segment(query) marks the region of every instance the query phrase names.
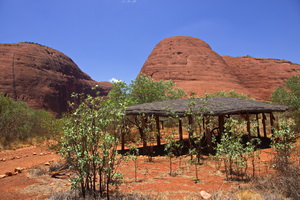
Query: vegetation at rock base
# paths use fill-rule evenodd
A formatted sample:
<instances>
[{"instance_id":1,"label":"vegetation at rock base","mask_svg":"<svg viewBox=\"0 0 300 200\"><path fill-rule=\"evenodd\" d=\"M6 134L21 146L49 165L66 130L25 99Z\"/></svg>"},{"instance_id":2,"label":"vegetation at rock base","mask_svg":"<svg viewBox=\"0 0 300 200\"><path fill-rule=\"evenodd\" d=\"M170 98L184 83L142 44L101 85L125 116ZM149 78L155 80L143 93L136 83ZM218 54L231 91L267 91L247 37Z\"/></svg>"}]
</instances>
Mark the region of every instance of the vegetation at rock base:
<instances>
[{"instance_id":1,"label":"vegetation at rock base","mask_svg":"<svg viewBox=\"0 0 300 200\"><path fill-rule=\"evenodd\" d=\"M62 127L61 122L48 112L41 110L35 110L28 107L26 103L18 101L13 100L0 94L0 144L5 148L11 148L20 144L31 144L36 140L44 140L52 137L50 136L56 135L60 132Z\"/></svg>"},{"instance_id":2,"label":"vegetation at rock base","mask_svg":"<svg viewBox=\"0 0 300 200\"><path fill-rule=\"evenodd\" d=\"M246 99L250 99L254 100L253 98L249 98L246 94L239 93L233 90L229 90L231 91L220 91L212 93L206 93L205 96L208 97L230 97L235 98Z\"/></svg>"},{"instance_id":3,"label":"vegetation at rock base","mask_svg":"<svg viewBox=\"0 0 300 200\"><path fill-rule=\"evenodd\" d=\"M114 102L125 102L128 106L145 103L175 99L179 99L185 97L186 93L181 89L175 89L176 85L172 80L164 81L156 81L150 77L143 74L141 74L129 84L122 81L117 81L113 83L113 88L108 95L110 99Z\"/></svg>"},{"instance_id":4,"label":"vegetation at rock base","mask_svg":"<svg viewBox=\"0 0 300 200\"><path fill-rule=\"evenodd\" d=\"M117 104L122 102L127 106L157 101L161 101L175 99L179 99L185 97L186 93L181 89L175 89L176 84L172 80L164 81L156 81L150 77L143 74L140 74L136 79L132 81L129 85L122 81L118 81L113 83L113 88L108 95L111 101ZM156 120L152 117L140 116L136 116L134 117L128 118L128 122L127 126L132 126L136 127L139 131L143 143L145 154L146 150L151 152L151 149L147 148L147 142L151 142L153 138L153 135L147 134L145 133L150 131L150 127L154 125Z\"/></svg>"},{"instance_id":5,"label":"vegetation at rock base","mask_svg":"<svg viewBox=\"0 0 300 200\"><path fill-rule=\"evenodd\" d=\"M271 98L273 102L279 104L286 105L290 108L289 109L285 114L286 117L290 117L294 119L296 123L298 131L300 131L300 76L292 76L287 80L283 86L279 86L272 94Z\"/></svg>"}]
</instances>

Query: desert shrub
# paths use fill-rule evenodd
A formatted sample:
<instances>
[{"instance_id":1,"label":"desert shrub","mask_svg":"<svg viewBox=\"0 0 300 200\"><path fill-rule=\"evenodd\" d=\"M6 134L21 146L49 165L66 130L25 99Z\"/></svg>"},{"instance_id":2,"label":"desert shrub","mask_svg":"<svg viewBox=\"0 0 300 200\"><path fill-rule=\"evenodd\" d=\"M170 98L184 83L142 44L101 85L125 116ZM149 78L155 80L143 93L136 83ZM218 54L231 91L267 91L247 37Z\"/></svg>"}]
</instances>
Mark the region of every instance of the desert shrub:
<instances>
[{"instance_id":1,"label":"desert shrub","mask_svg":"<svg viewBox=\"0 0 300 200\"><path fill-rule=\"evenodd\" d=\"M72 188L80 187L82 196L85 197L90 190L95 194L98 190L101 196L106 191L108 200L110 195L109 188L111 184L118 184L121 176L116 171L120 158L116 150L122 130L122 123L125 116L125 106L121 103L117 103L111 99L106 100L102 97L93 97L88 95L76 109L69 115L69 119L65 121L64 134L62 138L62 147L60 152L72 169L76 172L77 176L72 179ZM81 98L82 95L74 94L73 97L77 98ZM98 185L97 180L99 180L99 188L96 186Z\"/></svg>"},{"instance_id":2,"label":"desert shrub","mask_svg":"<svg viewBox=\"0 0 300 200\"><path fill-rule=\"evenodd\" d=\"M14 101L9 98L4 96L0 94L0 142L5 148L9 148L13 143L20 141L29 141L32 139L41 139L48 138L52 135L61 131L61 126L58 125L58 120L54 116L49 113L45 111L39 110L34 110L28 107L26 103L18 101Z\"/></svg>"},{"instance_id":3,"label":"desert shrub","mask_svg":"<svg viewBox=\"0 0 300 200\"><path fill-rule=\"evenodd\" d=\"M300 76L292 76L287 80L283 86L279 86L272 94L271 98L274 103L283 104L281 105L286 105L290 108L289 109L284 115L289 118L290 117L294 119L296 123L295 124L297 127L299 132L300 130Z\"/></svg>"},{"instance_id":4,"label":"desert shrub","mask_svg":"<svg viewBox=\"0 0 300 200\"><path fill-rule=\"evenodd\" d=\"M207 93L205 94L207 98L208 97L230 97L244 99L251 99L253 98L249 98L246 94L239 93L234 91L235 90L232 90L228 91L220 91L212 93Z\"/></svg>"},{"instance_id":5,"label":"desert shrub","mask_svg":"<svg viewBox=\"0 0 300 200\"><path fill-rule=\"evenodd\" d=\"M67 191L56 193L50 196L49 199L50 200L79 200L83 199L86 200L105 199L104 197L98 196L95 197L95 196L89 194L84 198L78 198L79 195L80 197L80 190L71 190ZM111 194L111 200L151 200L155 198L150 197L152 196L142 194L142 193L133 192L131 193L123 193L115 192Z\"/></svg>"},{"instance_id":6,"label":"desert shrub","mask_svg":"<svg viewBox=\"0 0 300 200\"><path fill-rule=\"evenodd\" d=\"M272 146L276 151L276 155L274 159L274 168L278 170L279 172L286 173L290 164L290 157L292 149L294 148L293 143L295 139L295 135L293 131L291 130L291 126L294 122L284 120L280 120L278 124L278 129L274 129L273 134L271 139L273 143Z\"/></svg>"},{"instance_id":7,"label":"desert shrub","mask_svg":"<svg viewBox=\"0 0 300 200\"><path fill-rule=\"evenodd\" d=\"M297 165L289 165L285 173L283 175L282 173L278 174L272 174L258 179L254 182L254 186L253 187L257 190L262 191L265 197L271 194L281 197L293 199L297 200L300 199L300 180L299 182L300 174L300 167ZM269 199L271 198L266 198Z\"/></svg>"},{"instance_id":8,"label":"desert shrub","mask_svg":"<svg viewBox=\"0 0 300 200\"><path fill-rule=\"evenodd\" d=\"M255 156L258 156L254 153L256 145L261 141L254 138L250 139L245 145L243 139L243 131L244 123L238 123L238 121L230 118L224 125L225 131L221 137L220 142L216 144L216 156L223 160L225 169L226 177L228 179L242 179L248 174L246 174L248 166L248 159L255 160ZM253 174L254 177L254 171Z\"/></svg>"},{"instance_id":9,"label":"desert shrub","mask_svg":"<svg viewBox=\"0 0 300 200\"><path fill-rule=\"evenodd\" d=\"M29 176L33 177L37 177L40 176L45 175L49 172L48 168L43 166L38 166L40 167L36 167L30 170L29 172Z\"/></svg>"},{"instance_id":10,"label":"desert shrub","mask_svg":"<svg viewBox=\"0 0 300 200\"><path fill-rule=\"evenodd\" d=\"M55 162L50 165L49 170L50 172L62 170L70 168L69 167L68 163L60 161L61 162Z\"/></svg>"}]
</instances>

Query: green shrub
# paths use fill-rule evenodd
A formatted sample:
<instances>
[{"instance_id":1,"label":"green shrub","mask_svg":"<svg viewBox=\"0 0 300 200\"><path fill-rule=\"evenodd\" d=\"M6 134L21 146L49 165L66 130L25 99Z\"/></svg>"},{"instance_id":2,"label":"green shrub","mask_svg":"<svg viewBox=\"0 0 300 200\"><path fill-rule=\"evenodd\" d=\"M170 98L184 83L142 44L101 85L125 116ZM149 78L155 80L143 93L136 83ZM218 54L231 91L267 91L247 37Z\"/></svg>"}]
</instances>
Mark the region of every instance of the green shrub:
<instances>
[{"instance_id":1,"label":"green shrub","mask_svg":"<svg viewBox=\"0 0 300 200\"><path fill-rule=\"evenodd\" d=\"M0 144L5 148L9 148L13 143L22 142L28 142L33 139L42 139L49 138L53 135L61 131L61 127L58 120L54 116L49 113L45 111L39 110L34 110L28 107L26 103L18 101L14 101L7 97L5 97L0 93Z\"/></svg>"},{"instance_id":2,"label":"green shrub","mask_svg":"<svg viewBox=\"0 0 300 200\"><path fill-rule=\"evenodd\" d=\"M271 98L273 102L279 104L286 105L290 108L289 109L285 114L286 117L290 117L294 119L296 123L299 132L300 130L300 76L292 76L287 80L283 86L279 86L272 94Z\"/></svg>"}]
</instances>

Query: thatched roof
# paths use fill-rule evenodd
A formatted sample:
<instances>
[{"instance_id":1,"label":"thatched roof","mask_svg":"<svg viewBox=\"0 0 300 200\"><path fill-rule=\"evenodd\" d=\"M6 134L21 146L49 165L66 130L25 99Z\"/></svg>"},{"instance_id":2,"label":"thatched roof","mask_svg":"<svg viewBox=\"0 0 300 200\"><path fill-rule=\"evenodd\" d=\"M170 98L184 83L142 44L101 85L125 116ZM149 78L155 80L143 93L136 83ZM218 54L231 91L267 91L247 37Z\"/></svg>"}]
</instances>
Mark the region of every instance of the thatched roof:
<instances>
[{"instance_id":1,"label":"thatched roof","mask_svg":"<svg viewBox=\"0 0 300 200\"><path fill-rule=\"evenodd\" d=\"M138 115L143 114L147 115L164 116L183 116L188 115L189 108L193 108L194 112L205 115L214 115L241 114L247 113L252 114L259 113L282 112L286 111L288 108L287 106L277 105L270 104L257 101L226 97L211 97L207 98L198 98L194 100L188 99L183 99L173 100L158 102L148 103L131 106L126 110L126 115ZM194 106L190 105L194 102Z\"/></svg>"}]
</instances>

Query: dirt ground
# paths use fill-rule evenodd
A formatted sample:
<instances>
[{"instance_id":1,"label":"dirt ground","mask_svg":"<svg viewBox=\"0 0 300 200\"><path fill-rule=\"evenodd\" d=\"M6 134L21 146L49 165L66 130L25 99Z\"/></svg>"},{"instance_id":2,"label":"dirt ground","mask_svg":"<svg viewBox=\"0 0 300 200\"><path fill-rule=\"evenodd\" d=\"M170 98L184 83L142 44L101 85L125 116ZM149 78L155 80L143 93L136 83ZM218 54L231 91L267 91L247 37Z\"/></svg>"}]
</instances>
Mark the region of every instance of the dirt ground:
<instances>
[{"instance_id":1,"label":"dirt ground","mask_svg":"<svg viewBox=\"0 0 300 200\"><path fill-rule=\"evenodd\" d=\"M118 171L124 175L123 184L117 189L121 192L136 192L151 196L157 199L193 199L200 198L200 191L203 190L211 194L220 190L228 190L233 187L237 187L238 183L229 182L225 180L225 174L217 167L217 163L207 156L203 158L203 164L198 166L198 177L199 181L195 182L196 172L195 165L191 164L189 156L181 156L181 163L179 158L173 158L172 163L173 175L170 177L170 166L169 157L161 156L154 157L152 162L148 162L147 156L140 156L137 160L138 164L137 177L137 181L135 181L135 170L133 161L123 161ZM8 172L13 172L17 168L23 168L21 173L16 173L16 175L8 176L0 179L0 196L2 200L23 199L45 199L55 193L68 190L70 187L69 179L59 179L53 178L48 174L37 176L30 175L29 171L39 167L48 167L46 165L59 161L59 156L53 152L49 151L46 147L39 147L34 146L15 150L0 151L0 176ZM269 165L274 153L271 149L263 149L261 156L261 166L259 172L262 174L267 173L269 169Z\"/></svg>"}]
</instances>

